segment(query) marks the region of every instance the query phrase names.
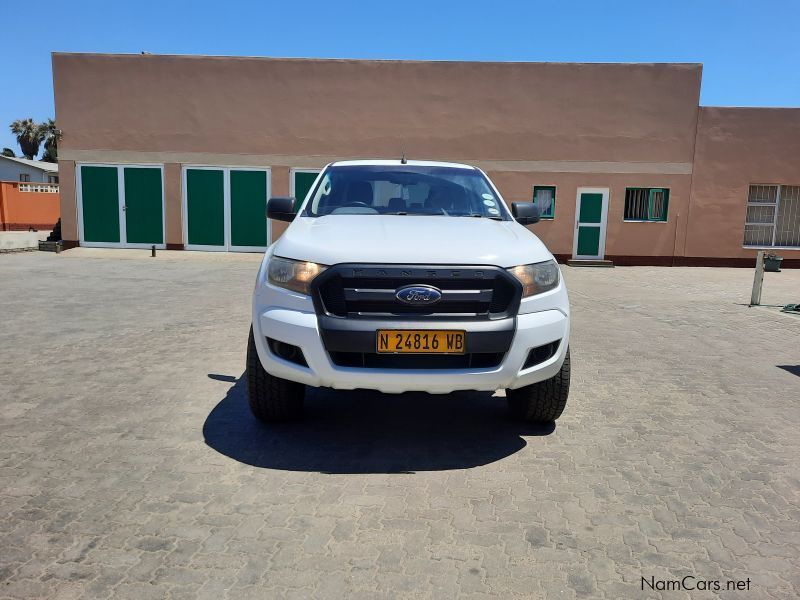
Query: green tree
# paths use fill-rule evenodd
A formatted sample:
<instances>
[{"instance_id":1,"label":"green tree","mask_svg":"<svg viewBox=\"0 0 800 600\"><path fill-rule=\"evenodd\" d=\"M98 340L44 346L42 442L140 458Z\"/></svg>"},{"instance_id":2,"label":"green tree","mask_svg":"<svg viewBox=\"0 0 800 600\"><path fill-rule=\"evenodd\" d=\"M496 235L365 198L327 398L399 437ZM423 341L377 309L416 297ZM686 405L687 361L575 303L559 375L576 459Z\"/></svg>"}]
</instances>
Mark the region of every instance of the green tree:
<instances>
[{"instance_id":1,"label":"green tree","mask_svg":"<svg viewBox=\"0 0 800 600\"><path fill-rule=\"evenodd\" d=\"M33 160L38 154L41 143L44 137L41 126L31 118L15 120L10 126L10 130L15 136L24 156L29 159Z\"/></svg>"},{"instance_id":2,"label":"green tree","mask_svg":"<svg viewBox=\"0 0 800 600\"><path fill-rule=\"evenodd\" d=\"M58 150L57 146L61 136L54 120L53 119L49 119L39 126L41 130L44 143L44 153L42 157L43 161L55 163L58 161Z\"/></svg>"},{"instance_id":3,"label":"green tree","mask_svg":"<svg viewBox=\"0 0 800 600\"><path fill-rule=\"evenodd\" d=\"M0 153L0 155L8 157L14 157L16 156L14 151L10 148L4 147Z\"/></svg>"}]
</instances>

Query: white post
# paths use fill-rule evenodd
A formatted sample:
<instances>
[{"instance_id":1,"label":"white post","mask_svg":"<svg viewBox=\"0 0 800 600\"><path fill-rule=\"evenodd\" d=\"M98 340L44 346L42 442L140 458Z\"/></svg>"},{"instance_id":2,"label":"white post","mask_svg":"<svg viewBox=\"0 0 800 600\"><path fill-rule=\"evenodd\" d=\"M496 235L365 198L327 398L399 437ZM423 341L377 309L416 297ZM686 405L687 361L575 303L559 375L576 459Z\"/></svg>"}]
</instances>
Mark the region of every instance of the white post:
<instances>
[{"instance_id":1,"label":"white post","mask_svg":"<svg viewBox=\"0 0 800 600\"><path fill-rule=\"evenodd\" d=\"M764 260L765 250L759 250L757 254L757 259L753 285L750 306L756 306L760 304L763 280L764 276Z\"/></svg>"}]
</instances>

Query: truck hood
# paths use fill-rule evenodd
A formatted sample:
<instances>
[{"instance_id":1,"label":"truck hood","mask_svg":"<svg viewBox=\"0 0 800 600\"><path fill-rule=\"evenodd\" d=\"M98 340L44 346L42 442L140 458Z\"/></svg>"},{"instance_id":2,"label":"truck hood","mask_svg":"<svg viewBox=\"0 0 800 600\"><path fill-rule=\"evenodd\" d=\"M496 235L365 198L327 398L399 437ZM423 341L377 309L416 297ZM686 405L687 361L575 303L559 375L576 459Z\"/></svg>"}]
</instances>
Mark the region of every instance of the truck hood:
<instances>
[{"instance_id":1,"label":"truck hood","mask_svg":"<svg viewBox=\"0 0 800 600\"><path fill-rule=\"evenodd\" d=\"M395 215L330 215L319 217L297 217L276 243L273 252L278 256L328 265L343 263L435 264L490 265L509 267L553 259L552 255L538 238L527 229L514 221L498 221L486 218Z\"/></svg>"}]
</instances>

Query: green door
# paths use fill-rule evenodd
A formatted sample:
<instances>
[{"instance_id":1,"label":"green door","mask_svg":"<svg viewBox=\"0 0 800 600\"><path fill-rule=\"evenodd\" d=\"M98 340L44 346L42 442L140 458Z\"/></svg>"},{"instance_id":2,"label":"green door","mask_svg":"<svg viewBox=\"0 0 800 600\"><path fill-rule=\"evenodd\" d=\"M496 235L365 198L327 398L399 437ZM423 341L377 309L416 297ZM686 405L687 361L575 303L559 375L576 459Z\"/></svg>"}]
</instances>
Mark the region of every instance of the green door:
<instances>
[{"instance_id":1,"label":"green door","mask_svg":"<svg viewBox=\"0 0 800 600\"><path fill-rule=\"evenodd\" d=\"M295 202L295 212L297 212L302 204L318 175L318 172L294 172L293 179Z\"/></svg>"},{"instance_id":2,"label":"green door","mask_svg":"<svg viewBox=\"0 0 800 600\"><path fill-rule=\"evenodd\" d=\"M267 171L239 170L230 170L230 247L256 247L261 248L267 246L267 221L266 214L267 192Z\"/></svg>"},{"instance_id":3,"label":"green door","mask_svg":"<svg viewBox=\"0 0 800 600\"><path fill-rule=\"evenodd\" d=\"M579 197L579 203L577 227L577 241L575 255L581 258L601 258L601 237L603 221L603 193L581 193Z\"/></svg>"},{"instance_id":4,"label":"green door","mask_svg":"<svg viewBox=\"0 0 800 600\"><path fill-rule=\"evenodd\" d=\"M114 167L94 166L81 166L81 205L83 233L83 241L93 243L120 243L120 235L118 169Z\"/></svg>"},{"instance_id":5,"label":"green door","mask_svg":"<svg viewBox=\"0 0 800 600\"><path fill-rule=\"evenodd\" d=\"M164 240L163 227L163 208L161 168L135 168L125 167L124 172L124 204L126 239L127 244L163 244Z\"/></svg>"},{"instance_id":6,"label":"green door","mask_svg":"<svg viewBox=\"0 0 800 600\"><path fill-rule=\"evenodd\" d=\"M186 197L187 241L188 245L203 246L218 246L225 249L225 210L224 173L222 169L186 169Z\"/></svg>"}]
</instances>

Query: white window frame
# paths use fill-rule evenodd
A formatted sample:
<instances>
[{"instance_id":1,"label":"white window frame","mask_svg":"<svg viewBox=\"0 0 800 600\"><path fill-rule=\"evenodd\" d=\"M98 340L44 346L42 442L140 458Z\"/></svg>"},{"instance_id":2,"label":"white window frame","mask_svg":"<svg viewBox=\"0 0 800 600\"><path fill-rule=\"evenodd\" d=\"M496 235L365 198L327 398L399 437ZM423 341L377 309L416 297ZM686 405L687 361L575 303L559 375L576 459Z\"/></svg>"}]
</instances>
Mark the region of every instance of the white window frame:
<instances>
[{"instance_id":1,"label":"white window frame","mask_svg":"<svg viewBox=\"0 0 800 600\"><path fill-rule=\"evenodd\" d=\"M232 246L231 241L231 217L230 174L231 170L265 172L267 177L265 209L271 194L272 176L271 167L243 166L201 165L183 164L181 171L182 221L182 239L185 250L191 250L225 252L244 252L263 253L272 242L272 230L271 219L266 218L267 235L266 240L267 246ZM218 170L223 171L224 227L224 246L198 245L192 245L188 243L188 198L187 173L189 169L196 170Z\"/></svg>"},{"instance_id":2,"label":"white window frame","mask_svg":"<svg viewBox=\"0 0 800 600\"><path fill-rule=\"evenodd\" d=\"M84 247L150 249L154 244L157 249L166 249L166 218L164 164L154 164L98 163L82 162L75 164L76 171L75 175L77 208L79 244ZM158 168L161 174L162 244L127 243L127 227L125 205L124 168ZM85 242L83 227L82 169L84 167L108 167L117 169L118 199L119 206L120 242L116 243L110 242Z\"/></svg>"},{"instance_id":3,"label":"white window frame","mask_svg":"<svg viewBox=\"0 0 800 600\"><path fill-rule=\"evenodd\" d=\"M742 247L749 249L764 249L795 250L800 249L800 246L776 246L775 242L777 234L777 223L780 207L782 192L784 187L797 187L786 184L766 183L750 183L747 188L747 199L745 211L744 235L747 226L760 226L769 225L769 223L755 223L747 221L747 209L751 206L756 206L763 207L770 206L774 207L772 227L772 238L771 245L748 245L743 242ZM754 186L777 187L775 203L763 202L750 202L750 188Z\"/></svg>"}]
</instances>

